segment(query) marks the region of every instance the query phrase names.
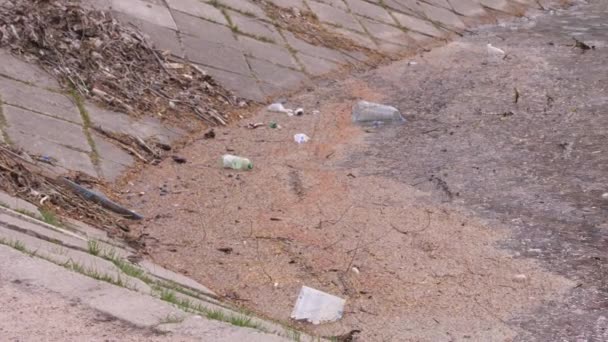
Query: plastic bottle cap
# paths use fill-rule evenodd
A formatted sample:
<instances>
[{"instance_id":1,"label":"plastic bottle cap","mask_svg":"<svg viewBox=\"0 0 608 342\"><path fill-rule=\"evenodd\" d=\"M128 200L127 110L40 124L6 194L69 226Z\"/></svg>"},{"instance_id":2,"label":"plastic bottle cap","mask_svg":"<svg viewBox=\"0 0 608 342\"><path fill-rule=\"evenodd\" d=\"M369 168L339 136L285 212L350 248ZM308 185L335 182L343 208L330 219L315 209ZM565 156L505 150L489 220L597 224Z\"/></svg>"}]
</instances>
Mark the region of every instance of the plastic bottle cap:
<instances>
[{"instance_id":1,"label":"plastic bottle cap","mask_svg":"<svg viewBox=\"0 0 608 342\"><path fill-rule=\"evenodd\" d=\"M253 169L253 163L249 162L251 163L248 163L247 167L249 170Z\"/></svg>"}]
</instances>

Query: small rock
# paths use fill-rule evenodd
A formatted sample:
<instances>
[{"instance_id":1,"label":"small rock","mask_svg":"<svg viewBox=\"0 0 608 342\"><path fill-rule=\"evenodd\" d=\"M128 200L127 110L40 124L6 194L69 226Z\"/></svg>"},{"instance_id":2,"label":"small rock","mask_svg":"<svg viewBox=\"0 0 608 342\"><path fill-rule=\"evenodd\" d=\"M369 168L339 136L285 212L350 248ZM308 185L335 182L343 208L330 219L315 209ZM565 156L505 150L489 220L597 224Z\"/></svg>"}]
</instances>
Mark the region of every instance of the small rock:
<instances>
[{"instance_id":1,"label":"small rock","mask_svg":"<svg viewBox=\"0 0 608 342\"><path fill-rule=\"evenodd\" d=\"M213 129L210 129L209 131L204 134L204 139L211 139L215 138L216 135Z\"/></svg>"},{"instance_id":2,"label":"small rock","mask_svg":"<svg viewBox=\"0 0 608 342\"><path fill-rule=\"evenodd\" d=\"M183 164L187 162L187 159L183 157L175 155L172 156L173 161L179 164Z\"/></svg>"},{"instance_id":3,"label":"small rock","mask_svg":"<svg viewBox=\"0 0 608 342\"><path fill-rule=\"evenodd\" d=\"M360 274L360 272L358 268L356 267L352 267L352 271L356 274L358 274L356 275Z\"/></svg>"},{"instance_id":4,"label":"small rock","mask_svg":"<svg viewBox=\"0 0 608 342\"><path fill-rule=\"evenodd\" d=\"M217 250L222 252L226 254L231 254L233 252L233 248L229 247L223 247L221 248L217 248Z\"/></svg>"},{"instance_id":5,"label":"small rock","mask_svg":"<svg viewBox=\"0 0 608 342\"><path fill-rule=\"evenodd\" d=\"M513 276L513 281L520 283L522 283L526 282L528 278L527 277L525 274L518 274Z\"/></svg>"},{"instance_id":6,"label":"small rock","mask_svg":"<svg viewBox=\"0 0 608 342\"><path fill-rule=\"evenodd\" d=\"M608 192L604 193L603 193L601 197L604 199L607 199L608 201Z\"/></svg>"}]
</instances>

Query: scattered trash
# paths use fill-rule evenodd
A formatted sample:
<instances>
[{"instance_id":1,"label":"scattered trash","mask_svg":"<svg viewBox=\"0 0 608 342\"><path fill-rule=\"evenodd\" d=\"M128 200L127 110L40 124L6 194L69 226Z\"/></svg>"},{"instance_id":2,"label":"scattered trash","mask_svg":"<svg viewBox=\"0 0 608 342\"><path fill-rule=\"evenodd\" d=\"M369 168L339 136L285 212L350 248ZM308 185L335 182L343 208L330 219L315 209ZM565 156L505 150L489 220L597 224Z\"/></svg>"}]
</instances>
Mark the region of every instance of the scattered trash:
<instances>
[{"instance_id":1,"label":"scattered trash","mask_svg":"<svg viewBox=\"0 0 608 342\"><path fill-rule=\"evenodd\" d=\"M61 178L60 181L67 186L76 193L88 200L101 205L103 207L116 213L135 220L140 220L144 217L130 210L125 208L109 199L105 195L90 190L66 178Z\"/></svg>"},{"instance_id":2,"label":"scattered trash","mask_svg":"<svg viewBox=\"0 0 608 342\"><path fill-rule=\"evenodd\" d=\"M43 155L38 156L34 155L33 154L32 158L38 161L51 165L55 165L57 162L58 161L54 158L49 156Z\"/></svg>"},{"instance_id":3,"label":"scattered trash","mask_svg":"<svg viewBox=\"0 0 608 342\"><path fill-rule=\"evenodd\" d=\"M273 112L287 113L288 111L283 105L282 103L273 103L267 107L267 110Z\"/></svg>"},{"instance_id":4,"label":"scattered trash","mask_svg":"<svg viewBox=\"0 0 608 342\"><path fill-rule=\"evenodd\" d=\"M294 135L294 141L299 144L305 143L309 141L311 139L307 135L302 133L299 133Z\"/></svg>"},{"instance_id":5,"label":"scattered trash","mask_svg":"<svg viewBox=\"0 0 608 342\"><path fill-rule=\"evenodd\" d=\"M183 157L175 155L172 156L173 161L177 163L178 164L185 164L187 161L187 159Z\"/></svg>"},{"instance_id":6,"label":"scattered trash","mask_svg":"<svg viewBox=\"0 0 608 342\"><path fill-rule=\"evenodd\" d=\"M364 101L360 101L353 107L352 114L352 118L353 122L375 122L379 121L384 122L389 122L400 123L405 121L399 110L393 107L370 102Z\"/></svg>"},{"instance_id":7,"label":"scattered trash","mask_svg":"<svg viewBox=\"0 0 608 342\"><path fill-rule=\"evenodd\" d=\"M342 318L345 303L344 299L326 293L306 286L302 286L293 311L290 317L296 320L305 320L314 324L317 325L323 322L331 322L336 321Z\"/></svg>"},{"instance_id":8,"label":"scattered trash","mask_svg":"<svg viewBox=\"0 0 608 342\"><path fill-rule=\"evenodd\" d=\"M278 124L276 123L277 122L271 121L269 125L270 128L274 129L278 128Z\"/></svg>"},{"instance_id":9,"label":"scattered trash","mask_svg":"<svg viewBox=\"0 0 608 342\"><path fill-rule=\"evenodd\" d=\"M352 342L357 340L358 341L357 337L354 335L356 335L362 332L358 329L354 329L344 334L332 336L328 336L326 337L328 340L342 342Z\"/></svg>"},{"instance_id":10,"label":"scattered trash","mask_svg":"<svg viewBox=\"0 0 608 342\"><path fill-rule=\"evenodd\" d=\"M227 154L222 156L222 164L224 168L230 168L236 170L249 170L253 169L253 164L249 159L237 156Z\"/></svg>"},{"instance_id":11,"label":"scattered trash","mask_svg":"<svg viewBox=\"0 0 608 342\"><path fill-rule=\"evenodd\" d=\"M305 113L304 112L303 108L297 108L294 112L295 115L297 116L301 116Z\"/></svg>"},{"instance_id":12,"label":"scattered trash","mask_svg":"<svg viewBox=\"0 0 608 342\"><path fill-rule=\"evenodd\" d=\"M358 275L360 274L360 270L356 267L352 267L352 271L356 274Z\"/></svg>"},{"instance_id":13,"label":"scattered trash","mask_svg":"<svg viewBox=\"0 0 608 342\"><path fill-rule=\"evenodd\" d=\"M210 129L209 131L204 134L204 139L211 139L215 138L216 135L213 129Z\"/></svg>"},{"instance_id":14,"label":"scattered trash","mask_svg":"<svg viewBox=\"0 0 608 342\"><path fill-rule=\"evenodd\" d=\"M170 69L181 69L185 68L185 65L181 63L164 63L165 68Z\"/></svg>"},{"instance_id":15,"label":"scattered trash","mask_svg":"<svg viewBox=\"0 0 608 342\"><path fill-rule=\"evenodd\" d=\"M591 46L575 38L573 38L575 42L575 43L574 47L577 48L581 49L583 52L583 53L587 51L588 50L595 49L595 46Z\"/></svg>"},{"instance_id":16,"label":"scattered trash","mask_svg":"<svg viewBox=\"0 0 608 342\"><path fill-rule=\"evenodd\" d=\"M526 282L528 278L527 277L525 274L518 274L514 276L513 277L513 281L521 283Z\"/></svg>"},{"instance_id":17,"label":"scattered trash","mask_svg":"<svg viewBox=\"0 0 608 342\"><path fill-rule=\"evenodd\" d=\"M264 123L260 122L256 123L249 123L247 126L247 128L251 129L255 129L259 127L264 126Z\"/></svg>"},{"instance_id":18,"label":"scattered trash","mask_svg":"<svg viewBox=\"0 0 608 342\"><path fill-rule=\"evenodd\" d=\"M492 56L499 56L501 57L505 55L505 51L499 48L493 46L492 44L488 43L487 46L487 50L489 55Z\"/></svg>"},{"instance_id":19,"label":"scattered trash","mask_svg":"<svg viewBox=\"0 0 608 342\"><path fill-rule=\"evenodd\" d=\"M408 61L407 65L410 66L419 64L415 61Z\"/></svg>"}]
</instances>

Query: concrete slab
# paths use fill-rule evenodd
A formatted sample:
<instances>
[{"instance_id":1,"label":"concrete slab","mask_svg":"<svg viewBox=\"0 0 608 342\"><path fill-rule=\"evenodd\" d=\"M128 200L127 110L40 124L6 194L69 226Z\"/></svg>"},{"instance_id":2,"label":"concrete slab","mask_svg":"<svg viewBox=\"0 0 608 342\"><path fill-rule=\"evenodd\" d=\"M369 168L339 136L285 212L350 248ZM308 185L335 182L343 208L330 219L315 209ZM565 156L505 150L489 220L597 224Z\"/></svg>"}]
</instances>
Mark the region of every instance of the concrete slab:
<instances>
[{"instance_id":1,"label":"concrete slab","mask_svg":"<svg viewBox=\"0 0 608 342\"><path fill-rule=\"evenodd\" d=\"M276 28L272 25L264 22L257 18L243 15L234 11L227 11L228 16L229 16L233 26L237 28L239 32L251 35L259 39L267 40L275 43L282 42L282 39Z\"/></svg>"},{"instance_id":2,"label":"concrete slab","mask_svg":"<svg viewBox=\"0 0 608 342\"><path fill-rule=\"evenodd\" d=\"M308 1L308 4L312 11L321 21L332 24L336 26L342 27L361 32L365 31L364 30L355 18L351 14L347 13L343 10L338 9L323 3L318 2L314 1Z\"/></svg>"},{"instance_id":3,"label":"concrete slab","mask_svg":"<svg viewBox=\"0 0 608 342\"><path fill-rule=\"evenodd\" d=\"M0 76L0 97L4 103L19 106L78 124L82 124L82 119L79 111L75 103L70 100L67 96L36 87L27 85L23 83L14 81Z\"/></svg>"},{"instance_id":4,"label":"concrete slab","mask_svg":"<svg viewBox=\"0 0 608 342\"><path fill-rule=\"evenodd\" d=\"M264 102L266 98L259 85L256 79L252 77L212 68L207 68L208 75L210 75L227 89L239 96L247 99L259 102Z\"/></svg>"},{"instance_id":5,"label":"concrete slab","mask_svg":"<svg viewBox=\"0 0 608 342\"><path fill-rule=\"evenodd\" d=\"M145 327L153 327L168 316L183 314L181 311L171 305L153 297L91 278L38 258L32 258L4 245L0 245L0 267L3 278L18 279L22 282L54 292L71 299L76 300L92 308L135 325Z\"/></svg>"},{"instance_id":6,"label":"concrete slab","mask_svg":"<svg viewBox=\"0 0 608 342\"><path fill-rule=\"evenodd\" d=\"M108 245L111 245L116 247L119 254L122 256L121 251L125 251L125 257L134 252L127 244L119 240L110 238L106 232L99 228L93 227L83 222L75 220L70 218L64 217L63 220L65 221L66 229L71 231L76 234L88 240L95 240L100 241Z\"/></svg>"},{"instance_id":7,"label":"concrete slab","mask_svg":"<svg viewBox=\"0 0 608 342\"><path fill-rule=\"evenodd\" d=\"M250 1L244 0L217 0L218 3L224 6L232 8L246 14L269 21L270 19L262 8L256 4Z\"/></svg>"},{"instance_id":8,"label":"concrete slab","mask_svg":"<svg viewBox=\"0 0 608 342\"><path fill-rule=\"evenodd\" d=\"M199 292L205 295L215 297L217 296L214 292L190 278L166 269L147 260L142 260L139 264L140 266L154 276L160 279L167 280L173 282L182 286Z\"/></svg>"},{"instance_id":9,"label":"concrete slab","mask_svg":"<svg viewBox=\"0 0 608 342\"><path fill-rule=\"evenodd\" d=\"M17 197L12 196L4 192L0 191L0 202L2 205L14 210L23 211L33 213L37 215L39 214L38 207L33 204L23 200Z\"/></svg>"},{"instance_id":10,"label":"concrete slab","mask_svg":"<svg viewBox=\"0 0 608 342\"><path fill-rule=\"evenodd\" d=\"M119 12L114 11L112 13L115 18L124 24L128 23L132 24L138 28L144 33L155 48L160 50L171 51L172 54L179 57L184 57L184 52L182 47L180 44L176 31L172 29L154 24L144 20Z\"/></svg>"},{"instance_id":11,"label":"concrete slab","mask_svg":"<svg viewBox=\"0 0 608 342\"><path fill-rule=\"evenodd\" d=\"M395 24L394 20L390 15L383 7L360 0L345 0L352 12L357 14L361 16L370 18L390 24Z\"/></svg>"},{"instance_id":12,"label":"concrete slab","mask_svg":"<svg viewBox=\"0 0 608 342\"><path fill-rule=\"evenodd\" d=\"M308 77L304 73L280 67L268 62L251 58L248 58L248 61L257 78L262 81L283 89L294 89L309 81Z\"/></svg>"},{"instance_id":13,"label":"concrete slab","mask_svg":"<svg viewBox=\"0 0 608 342\"><path fill-rule=\"evenodd\" d=\"M100 158L118 163L127 166L131 166L135 161L133 157L121 148L102 137L98 134L93 132L91 135L96 148L96 150Z\"/></svg>"},{"instance_id":14,"label":"concrete slab","mask_svg":"<svg viewBox=\"0 0 608 342\"><path fill-rule=\"evenodd\" d=\"M85 104L93 126L97 126L107 131L111 132L131 135L139 137L143 139L156 139L160 142L169 144L174 140L180 137L184 133L174 128L170 129L162 124L157 118L150 117L134 118L126 114L102 109L90 103Z\"/></svg>"},{"instance_id":15,"label":"concrete slab","mask_svg":"<svg viewBox=\"0 0 608 342\"><path fill-rule=\"evenodd\" d=\"M56 294L72 302L76 302L93 310L101 312L113 318L117 318L134 326L144 328L153 328L165 331L171 331L183 335L195 336L204 340L232 341L236 342L247 341L287 341L282 337L247 328L235 327L223 322L207 320L197 315L191 322L188 317L193 316L180 310L172 304L146 294L97 280L36 257L31 257L8 246L0 244L0 283L9 283L27 287L32 295L45 296L45 291ZM180 323L168 324L164 323L168 317L175 317L186 318ZM274 331L282 331L282 328L271 323L263 322L265 326Z\"/></svg>"},{"instance_id":16,"label":"concrete slab","mask_svg":"<svg viewBox=\"0 0 608 342\"><path fill-rule=\"evenodd\" d=\"M75 171L79 171L94 177L98 177L97 172L90 158L89 154L77 151L35 135L20 132L20 131L7 128L6 130L13 144L18 147L23 148L27 153L51 157L57 161L57 166L51 169L59 174L64 174L71 170Z\"/></svg>"},{"instance_id":17,"label":"concrete slab","mask_svg":"<svg viewBox=\"0 0 608 342\"><path fill-rule=\"evenodd\" d=\"M470 17L477 16L481 16L487 14L484 8L480 5L479 1L469 0L450 0L450 3L455 12L461 15Z\"/></svg>"},{"instance_id":18,"label":"concrete slab","mask_svg":"<svg viewBox=\"0 0 608 342\"><path fill-rule=\"evenodd\" d=\"M121 174L127 170L130 167L134 165L135 161L133 157L121 148L113 144L97 134L92 133L92 137L99 157L99 165L102 177L109 181L113 181L119 178Z\"/></svg>"},{"instance_id":19,"label":"concrete slab","mask_svg":"<svg viewBox=\"0 0 608 342\"><path fill-rule=\"evenodd\" d=\"M316 76L322 75L333 71L338 69L341 66L338 64L336 64L327 60L309 56L298 52L297 57L304 66L307 73Z\"/></svg>"},{"instance_id":20,"label":"concrete slab","mask_svg":"<svg viewBox=\"0 0 608 342\"><path fill-rule=\"evenodd\" d=\"M343 29L339 28L328 28L340 34L358 44L362 46L367 47L371 49L374 49L376 45L367 34L363 33L357 33L350 30Z\"/></svg>"},{"instance_id":21,"label":"concrete slab","mask_svg":"<svg viewBox=\"0 0 608 342\"><path fill-rule=\"evenodd\" d=\"M273 4L279 7L286 8L297 8L301 10L302 11L307 11L308 9L302 0L270 0Z\"/></svg>"},{"instance_id":22,"label":"concrete slab","mask_svg":"<svg viewBox=\"0 0 608 342\"><path fill-rule=\"evenodd\" d=\"M8 51L0 48L0 75L4 75L16 79L41 87L47 88L58 89L60 84L50 75L40 68L32 64L26 62L14 56Z\"/></svg>"},{"instance_id":23,"label":"concrete slab","mask_svg":"<svg viewBox=\"0 0 608 342\"><path fill-rule=\"evenodd\" d=\"M26 220L21 217L9 215L8 213L0 212L0 229L11 229L21 233L29 235L33 237L53 243L55 245L48 245L53 247L51 250L55 248L58 245L68 248L77 250L86 251L88 247L86 239L78 236L74 233L68 232L63 232L58 229L43 226L37 223L33 223Z\"/></svg>"},{"instance_id":24,"label":"concrete slab","mask_svg":"<svg viewBox=\"0 0 608 342\"><path fill-rule=\"evenodd\" d=\"M250 71L243 54L241 51L221 44L207 41L196 37L186 36L182 38L187 56L192 62L206 66L214 67L219 69L228 70L244 75L248 75Z\"/></svg>"},{"instance_id":25,"label":"concrete slab","mask_svg":"<svg viewBox=\"0 0 608 342\"><path fill-rule=\"evenodd\" d=\"M86 152L90 152L91 150L83 130L82 126L65 121L57 119L12 106L4 105L3 111L8 127L6 131L11 138L14 139L13 134L16 131L29 135L35 135L43 138L49 141Z\"/></svg>"},{"instance_id":26,"label":"concrete slab","mask_svg":"<svg viewBox=\"0 0 608 342\"><path fill-rule=\"evenodd\" d=\"M486 7L494 9L501 11L505 11L509 8L509 4L507 0L481 0L481 4Z\"/></svg>"},{"instance_id":27,"label":"concrete slab","mask_svg":"<svg viewBox=\"0 0 608 342\"><path fill-rule=\"evenodd\" d=\"M411 14L416 16L420 18L424 18L424 12L420 5L420 3L415 0L383 0L385 6L394 10L402 12L406 14Z\"/></svg>"},{"instance_id":28,"label":"concrete slab","mask_svg":"<svg viewBox=\"0 0 608 342\"><path fill-rule=\"evenodd\" d=\"M348 6L346 4L343 0L316 0L316 1L324 3L331 6L342 10L346 12L350 11L349 10Z\"/></svg>"},{"instance_id":29,"label":"concrete slab","mask_svg":"<svg viewBox=\"0 0 608 342\"><path fill-rule=\"evenodd\" d=\"M190 316L180 323L166 324L161 324L158 328L163 331L177 333L192 336L197 336L203 341L241 342L245 341L250 342L285 342L294 340L274 335L267 334L256 330L247 328L241 328L226 326L210 327L210 322L205 320L199 316Z\"/></svg>"},{"instance_id":30,"label":"concrete slab","mask_svg":"<svg viewBox=\"0 0 608 342\"><path fill-rule=\"evenodd\" d=\"M452 10L452 6L450 5L449 0L426 0L425 2L438 7L442 7L449 10Z\"/></svg>"},{"instance_id":31,"label":"concrete slab","mask_svg":"<svg viewBox=\"0 0 608 342\"><path fill-rule=\"evenodd\" d=\"M396 44L404 46L414 46L417 44L403 31L395 27L378 22L367 19L362 19L361 21L368 31L374 38L382 40Z\"/></svg>"},{"instance_id":32,"label":"concrete slab","mask_svg":"<svg viewBox=\"0 0 608 342\"><path fill-rule=\"evenodd\" d=\"M456 29L461 30L465 28L465 26L458 16L451 11L446 9L429 5L425 3L421 3L421 7L422 7L426 16L431 20L441 24L447 27Z\"/></svg>"},{"instance_id":33,"label":"concrete slab","mask_svg":"<svg viewBox=\"0 0 608 342\"><path fill-rule=\"evenodd\" d=\"M51 260L54 264L71 266L75 265L81 269L81 272L87 272L89 276L102 277L110 277L116 281L120 280L128 287L132 290L147 294L151 294L151 288L140 280L129 276L120 271L114 264L106 260L81 251L74 250L15 231L0 226L0 237L6 241L14 242L18 242L29 252L40 258ZM0 247L5 247L1 243Z\"/></svg>"},{"instance_id":34,"label":"concrete slab","mask_svg":"<svg viewBox=\"0 0 608 342\"><path fill-rule=\"evenodd\" d=\"M176 11L174 13L174 17L179 29L182 34L182 38L191 37L195 37L201 40L217 43L229 47L240 49L240 47L232 31L229 27L210 22L193 16Z\"/></svg>"},{"instance_id":35,"label":"concrete slab","mask_svg":"<svg viewBox=\"0 0 608 342\"><path fill-rule=\"evenodd\" d=\"M291 33L286 31L282 32L288 43L292 48L304 54L316 57L320 57L332 61L342 63L348 62L338 51L326 48L326 47L312 45L305 41L298 38Z\"/></svg>"},{"instance_id":36,"label":"concrete slab","mask_svg":"<svg viewBox=\"0 0 608 342\"><path fill-rule=\"evenodd\" d=\"M288 50L280 45L263 42L239 34L238 39L246 54L251 55L256 58L266 60L273 63L287 67L295 68L299 69L299 67Z\"/></svg>"},{"instance_id":37,"label":"concrete slab","mask_svg":"<svg viewBox=\"0 0 608 342\"><path fill-rule=\"evenodd\" d=\"M203 2L199 0L167 0L167 3L171 9L175 10L194 16L199 17L221 24L225 25L229 25L229 24L222 12L217 8L209 4Z\"/></svg>"},{"instance_id":38,"label":"concrete slab","mask_svg":"<svg viewBox=\"0 0 608 342\"><path fill-rule=\"evenodd\" d=\"M403 28L425 34L434 37L442 37L447 34L437 28L430 22L411 16L395 12L393 14Z\"/></svg>"},{"instance_id":39,"label":"concrete slab","mask_svg":"<svg viewBox=\"0 0 608 342\"><path fill-rule=\"evenodd\" d=\"M177 27L168 8L164 6L154 4L140 0L131 0L127 1L121 0L112 0L111 5L113 10L127 14L131 16L151 23L160 26L168 28L173 30L177 30Z\"/></svg>"}]
</instances>

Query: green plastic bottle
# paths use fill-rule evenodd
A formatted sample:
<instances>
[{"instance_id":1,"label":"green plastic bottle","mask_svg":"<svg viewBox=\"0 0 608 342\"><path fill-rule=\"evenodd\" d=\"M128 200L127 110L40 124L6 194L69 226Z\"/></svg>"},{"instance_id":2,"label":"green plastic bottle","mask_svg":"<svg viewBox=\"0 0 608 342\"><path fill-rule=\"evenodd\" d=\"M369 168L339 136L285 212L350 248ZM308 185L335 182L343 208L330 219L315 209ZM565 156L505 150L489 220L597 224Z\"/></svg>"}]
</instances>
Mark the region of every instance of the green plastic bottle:
<instances>
[{"instance_id":1,"label":"green plastic bottle","mask_svg":"<svg viewBox=\"0 0 608 342\"><path fill-rule=\"evenodd\" d=\"M237 156L227 154L222 156L222 164L224 168L230 168L236 170L249 170L253 169L253 163L249 159Z\"/></svg>"}]
</instances>

